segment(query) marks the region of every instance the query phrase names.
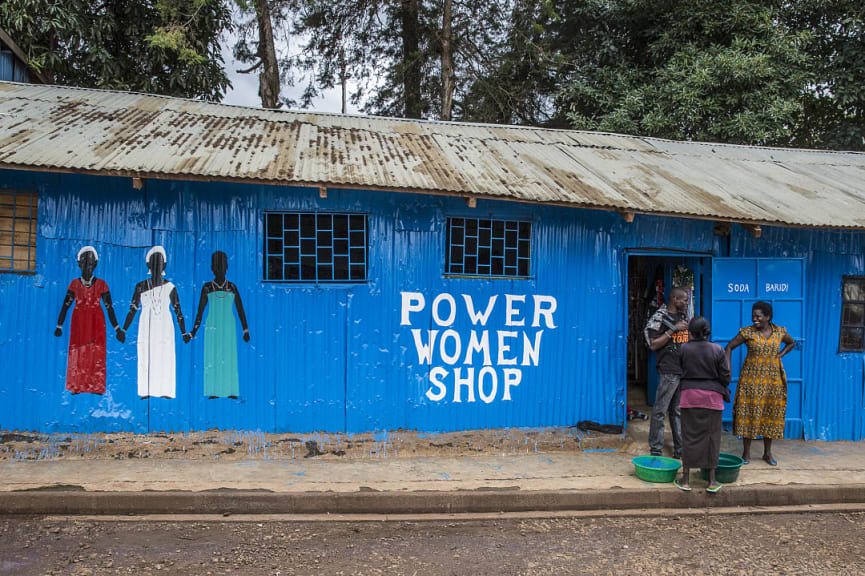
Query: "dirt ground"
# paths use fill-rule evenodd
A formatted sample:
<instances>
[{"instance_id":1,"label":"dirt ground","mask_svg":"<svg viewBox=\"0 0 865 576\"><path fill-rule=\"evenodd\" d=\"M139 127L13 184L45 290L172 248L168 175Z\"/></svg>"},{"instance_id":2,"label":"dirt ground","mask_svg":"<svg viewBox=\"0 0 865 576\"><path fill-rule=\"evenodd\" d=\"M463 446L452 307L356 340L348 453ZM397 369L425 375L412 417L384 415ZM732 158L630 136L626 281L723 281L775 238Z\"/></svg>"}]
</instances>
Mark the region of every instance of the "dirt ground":
<instances>
[{"instance_id":1,"label":"dirt ground","mask_svg":"<svg viewBox=\"0 0 865 576\"><path fill-rule=\"evenodd\" d=\"M0 431L0 461L96 459L164 459L241 461L246 460L288 460L308 458L359 460L429 457L466 457L481 454L502 456L533 453L565 453L589 450L626 449L630 441L623 435L581 431L575 427L480 430L446 433L425 433L402 431L361 434L310 433L306 434L274 434L258 432L211 430L196 432L135 434L129 433L47 434L11 431Z\"/></svg>"},{"instance_id":2,"label":"dirt ground","mask_svg":"<svg viewBox=\"0 0 865 576\"><path fill-rule=\"evenodd\" d=\"M861 544L865 531L865 516L860 513L803 513L718 516L686 516L603 518L557 518L371 522L201 521L183 522L151 519L99 520L68 517L40 518L0 517L0 573L18 576L55 575L87 576L172 574L177 576L330 574L335 575L494 575L498 576L584 574L681 575L685 574L752 575L852 575L865 573L865 557Z\"/></svg>"}]
</instances>

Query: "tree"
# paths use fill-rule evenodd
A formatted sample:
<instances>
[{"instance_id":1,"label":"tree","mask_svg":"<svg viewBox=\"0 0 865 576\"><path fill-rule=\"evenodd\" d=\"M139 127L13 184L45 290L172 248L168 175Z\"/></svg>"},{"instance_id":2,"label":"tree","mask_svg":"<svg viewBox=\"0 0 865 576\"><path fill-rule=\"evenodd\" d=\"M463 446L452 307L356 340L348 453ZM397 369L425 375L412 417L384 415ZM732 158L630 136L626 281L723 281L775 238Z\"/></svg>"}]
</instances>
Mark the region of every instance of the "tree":
<instances>
[{"instance_id":1,"label":"tree","mask_svg":"<svg viewBox=\"0 0 865 576\"><path fill-rule=\"evenodd\" d=\"M784 24L790 28L810 31L811 35L804 48L808 56L807 63L812 80L803 90L803 107L795 128L794 145L807 147L865 151L865 3L852 0L799 0L788 5Z\"/></svg>"},{"instance_id":2,"label":"tree","mask_svg":"<svg viewBox=\"0 0 865 576\"><path fill-rule=\"evenodd\" d=\"M284 83L292 86L291 61L287 54L280 58L276 46L277 38L286 48L291 40L289 27L296 10L293 2L282 0L235 0L239 12L240 20L237 27L238 39L234 47L234 56L241 63L252 64L249 68L239 71L243 73L259 72L259 95L264 108L278 108L284 105L292 105L293 102L280 96L280 87ZM275 26L282 33L277 35L274 31Z\"/></svg>"},{"instance_id":3,"label":"tree","mask_svg":"<svg viewBox=\"0 0 865 576\"><path fill-rule=\"evenodd\" d=\"M310 79L303 94L301 105L309 108L313 99L325 91L339 85L342 93L342 112L347 111L349 81L355 81L357 88L350 98L355 105L359 104L363 92L361 87L373 74L371 48L382 26L380 22L377 4L374 0L345 0L339 3L328 0L304 0L300 5L295 28L296 35L308 38L301 54L295 61L298 68L309 73Z\"/></svg>"},{"instance_id":4,"label":"tree","mask_svg":"<svg viewBox=\"0 0 865 576\"><path fill-rule=\"evenodd\" d=\"M433 59L434 41L432 31L436 26L430 4L419 0L387 0L380 3L376 16L372 22L375 26L374 41L368 54L371 59L367 66L374 67L372 74L367 74L364 78L374 80L358 91L358 97L366 90L368 94L361 109L370 114L411 118L429 118L432 114L433 102L437 101L440 93L436 63Z\"/></svg>"},{"instance_id":5,"label":"tree","mask_svg":"<svg viewBox=\"0 0 865 576\"><path fill-rule=\"evenodd\" d=\"M466 50L463 76L467 89L461 98L460 115L464 120L508 124L522 124L540 126L565 126L567 122L556 109L555 96L558 91L563 61L555 40L565 37L556 33L560 17L548 0L513 0L489 4L481 28L475 28L464 39ZM568 46L573 42L573 38L567 37Z\"/></svg>"},{"instance_id":6,"label":"tree","mask_svg":"<svg viewBox=\"0 0 865 576\"><path fill-rule=\"evenodd\" d=\"M454 78L453 35L453 0L443 0L442 11L442 25L440 37L441 63L441 108L440 119L447 121L451 121L455 83Z\"/></svg>"},{"instance_id":7,"label":"tree","mask_svg":"<svg viewBox=\"0 0 865 576\"><path fill-rule=\"evenodd\" d=\"M560 100L575 127L678 139L768 145L787 145L793 141L794 127L803 110L802 91L810 79L804 47L810 33L782 26L784 3L780 0L717 0L695 3L682 0L616 0L606 3L598 1L593 8L603 14L590 29L596 55L578 58Z\"/></svg>"},{"instance_id":8,"label":"tree","mask_svg":"<svg viewBox=\"0 0 865 576\"><path fill-rule=\"evenodd\" d=\"M296 35L308 37L304 50L305 55L294 62L314 74L305 94L304 104L308 105L313 97L341 82L345 91L348 78L353 80L355 89L351 97L353 103L360 104L365 112L390 116L419 118L428 116L430 108L430 54L429 7L421 0L347 0L337 3L326 0L305 0L297 23Z\"/></svg>"},{"instance_id":9,"label":"tree","mask_svg":"<svg viewBox=\"0 0 865 576\"><path fill-rule=\"evenodd\" d=\"M302 68L313 71L313 77L306 94L306 104L323 90L342 84L345 92L346 79L351 79L354 87L350 100L366 112L380 115L450 119L459 117L466 90L479 70L488 66L489 43L500 24L503 5L510 0L347 0L337 3L326 0L305 0L295 33L309 38L304 48L304 57L297 60ZM477 63L479 57L484 60L483 66Z\"/></svg>"},{"instance_id":10,"label":"tree","mask_svg":"<svg viewBox=\"0 0 865 576\"><path fill-rule=\"evenodd\" d=\"M34 65L59 84L136 91L220 101L229 83L223 67L219 44L222 33L231 25L230 13L222 0L105 0L98 2L83 0L7 0L0 5L0 24L16 41Z\"/></svg>"}]
</instances>

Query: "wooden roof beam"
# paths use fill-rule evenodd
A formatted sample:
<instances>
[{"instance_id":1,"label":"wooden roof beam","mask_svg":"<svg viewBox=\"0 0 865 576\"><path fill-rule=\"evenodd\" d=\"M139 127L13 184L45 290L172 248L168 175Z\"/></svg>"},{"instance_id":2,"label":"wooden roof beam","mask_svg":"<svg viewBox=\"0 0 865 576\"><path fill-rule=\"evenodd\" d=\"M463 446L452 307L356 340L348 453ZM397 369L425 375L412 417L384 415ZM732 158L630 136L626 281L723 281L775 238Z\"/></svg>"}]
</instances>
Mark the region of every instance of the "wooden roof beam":
<instances>
[{"instance_id":1,"label":"wooden roof beam","mask_svg":"<svg viewBox=\"0 0 865 576\"><path fill-rule=\"evenodd\" d=\"M624 221L628 223L632 223L633 222L635 217L635 213L630 211L618 210L618 214L622 217Z\"/></svg>"}]
</instances>

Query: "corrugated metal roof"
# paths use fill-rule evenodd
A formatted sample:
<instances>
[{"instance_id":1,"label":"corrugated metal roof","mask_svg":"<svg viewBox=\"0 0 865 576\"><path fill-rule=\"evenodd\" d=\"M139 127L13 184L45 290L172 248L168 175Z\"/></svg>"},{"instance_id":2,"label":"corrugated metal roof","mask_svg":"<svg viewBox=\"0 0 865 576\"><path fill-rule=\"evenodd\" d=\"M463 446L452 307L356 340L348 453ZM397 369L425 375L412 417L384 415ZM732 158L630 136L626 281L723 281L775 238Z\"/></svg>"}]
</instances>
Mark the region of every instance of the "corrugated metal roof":
<instances>
[{"instance_id":1,"label":"corrugated metal roof","mask_svg":"<svg viewBox=\"0 0 865 576\"><path fill-rule=\"evenodd\" d=\"M766 148L669 141L602 133L255 109L141 94L0 82L0 167L114 174L155 178L168 177L350 187L441 193L770 224L865 228L865 154Z\"/></svg>"}]
</instances>

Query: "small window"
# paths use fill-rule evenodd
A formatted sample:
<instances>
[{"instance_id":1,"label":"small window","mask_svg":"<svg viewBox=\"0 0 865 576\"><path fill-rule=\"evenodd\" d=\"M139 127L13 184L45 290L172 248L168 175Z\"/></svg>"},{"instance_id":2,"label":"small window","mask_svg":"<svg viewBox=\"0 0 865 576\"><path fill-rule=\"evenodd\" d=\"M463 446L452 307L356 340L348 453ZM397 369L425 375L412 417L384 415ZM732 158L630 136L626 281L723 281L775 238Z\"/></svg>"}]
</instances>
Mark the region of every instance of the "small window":
<instances>
[{"instance_id":1,"label":"small window","mask_svg":"<svg viewBox=\"0 0 865 576\"><path fill-rule=\"evenodd\" d=\"M265 245L264 280L269 281L302 283L367 282L367 216L362 214L332 213L266 212L264 216L265 228Z\"/></svg>"},{"instance_id":2,"label":"small window","mask_svg":"<svg viewBox=\"0 0 865 576\"><path fill-rule=\"evenodd\" d=\"M24 192L0 190L0 272L33 272L35 268L35 260L37 229L37 194L30 192Z\"/></svg>"},{"instance_id":3,"label":"small window","mask_svg":"<svg viewBox=\"0 0 865 576\"><path fill-rule=\"evenodd\" d=\"M839 352L858 352L865 351L865 276L844 276L842 286L842 297L841 320Z\"/></svg>"},{"instance_id":4,"label":"small window","mask_svg":"<svg viewBox=\"0 0 865 576\"><path fill-rule=\"evenodd\" d=\"M531 222L468 218L455 218L448 218L446 268L446 274L456 275L500 277L530 277Z\"/></svg>"}]
</instances>

